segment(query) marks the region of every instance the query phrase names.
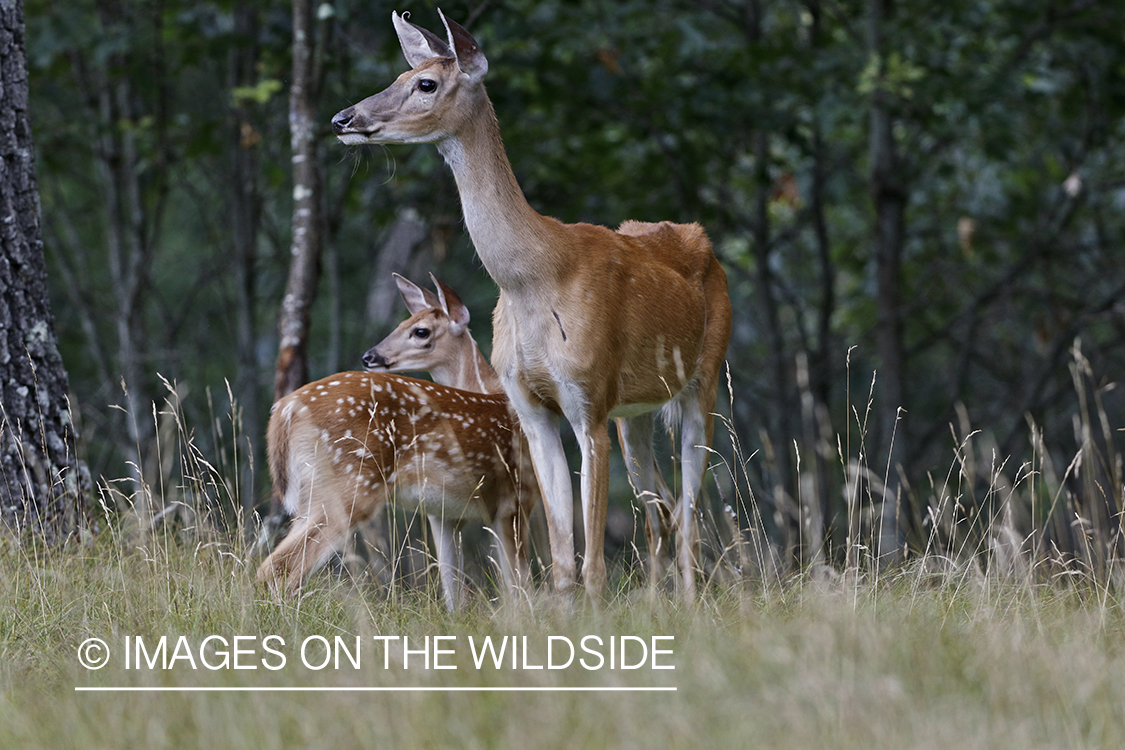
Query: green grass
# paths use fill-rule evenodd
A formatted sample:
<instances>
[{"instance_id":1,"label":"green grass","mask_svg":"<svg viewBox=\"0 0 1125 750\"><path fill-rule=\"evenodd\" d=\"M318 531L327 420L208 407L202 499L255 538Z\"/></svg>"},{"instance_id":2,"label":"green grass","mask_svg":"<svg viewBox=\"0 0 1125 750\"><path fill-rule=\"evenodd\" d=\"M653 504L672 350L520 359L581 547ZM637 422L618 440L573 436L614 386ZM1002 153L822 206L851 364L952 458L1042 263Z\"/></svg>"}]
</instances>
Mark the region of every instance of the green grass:
<instances>
[{"instance_id":1,"label":"green grass","mask_svg":"<svg viewBox=\"0 0 1125 750\"><path fill-rule=\"evenodd\" d=\"M767 550L759 532L723 530L722 519L703 519L708 571L701 601L689 608L668 595L650 596L626 559L614 570L615 594L604 608L566 604L541 591L520 605L477 597L467 612L448 614L435 585L416 585L427 564L425 552L410 551L416 562L394 569L376 564L356 583L328 571L313 576L300 599L277 600L253 582L260 554L245 540L243 519L220 510L241 507L229 475L240 465L235 437L216 436L221 454L206 458L182 420L175 396L166 403L155 464L162 470L139 487L130 480L100 482L100 532L58 549L0 536L0 748L338 748L342 747L595 748L1125 748L1125 590L1119 556L1120 518L1092 516L1064 490L1079 461L1055 468L1045 450L1020 467L997 468L989 446L964 427L953 466L920 501L933 510L930 536L903 566L887 568L873 561L875 523L857 512L846 572L812 562L792 572L793 540ZM548 669L475 668L467 640L527 636L530 665L543 664L549 638L671 636L670 670ZM195 660L208 636L248 637L247 669L209 669L181 658L171 669L125 669L125 639L143 638L149 652L163 635L173 656L181 635ZM262 688L424 687L431 688L676 687L676 692L315 692L77 692L75 687ZM418 654L404 670L399 648L387 671L373 636L455 636L442 660L457 670L422 669ZM301 664L300 643L315 636L361 643L361 667L310 669ZM726 501L757 511L743 455L715 464L730 474ZM1082 520L1079 546L1065 555L1041 543L1045 524L1071 524ZM96 672L79 664L79 644L100 637L111 649L109 664ZM266 670L262 640L273 634L284 640L285 668ZM392 522L391 558L419 546ZM1119 468L1108 486L1119 508ZM1107 448L1105 466L1120 467L1119 456ZM1102 498L1099 484L1079 498ZM858 504L874 508L877 494ZM991 515L965 515L979 506Z\"/></svg>"},{"instance_id":2,"label":"green grass","mask_svg":"<svg viewBox=\"0 0 1125 750\"><path fill-rule=\"evenodd\" d=\"M90 547L45 552L10 542L0 553L0 746L28 748L456 747L602 747L1113 748L1125 746L1125 625L1121 595L1078 576L1039 584L965 569L932 574L921 564L882 576L877 583L841 576L807 575L751 592L711 588L695 608L629 590L599 613L584 605L567 608L544 594L531 610L481 601L471 611L449 616L435 591L386 592L321 573L300 600L278 602L252 583L253 564L240 543L218 539L202 545L166 537L138 547L105 533ZM465 641L488 634L525 636L541 648L549 636L674 635L672 671L475 669ZM193 670L124 670L121 658L124 637L186 636L195 645L208 635L265 637L271 633L286 639L287 666L280 670ZM676 686L676 693L370 693L84 693L75 686L249 687L256 686ZM456 635L456 670L384 669L372 635ZM310 671L299 664L298 644L309 635L362 637L362 669ZM106 668L90 672L78 664L77 647L86 637L102 637L115 652Z\"/></svg>"}]
</instances>

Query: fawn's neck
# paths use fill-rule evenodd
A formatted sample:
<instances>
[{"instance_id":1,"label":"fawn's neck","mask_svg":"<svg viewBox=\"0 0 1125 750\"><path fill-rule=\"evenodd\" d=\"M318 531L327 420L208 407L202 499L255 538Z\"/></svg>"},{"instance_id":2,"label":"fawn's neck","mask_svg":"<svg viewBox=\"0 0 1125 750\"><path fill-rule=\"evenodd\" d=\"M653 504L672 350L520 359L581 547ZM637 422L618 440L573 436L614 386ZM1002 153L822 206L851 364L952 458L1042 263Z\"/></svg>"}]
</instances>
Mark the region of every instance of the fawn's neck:
<instances>
[{"instance_id":1,"label":"fawn's neck","mask_svg":"<svg viewBox=\"0 0 1125 750\"><path fill-rule=\"evenodd\" d=\"M431 368L431 376L436 383L446 386L476 393L495 394L503 392L499 377L475 344L470 333L465 330L464 337L466 350L448 364Z\"/></svg>"}]
</instances>

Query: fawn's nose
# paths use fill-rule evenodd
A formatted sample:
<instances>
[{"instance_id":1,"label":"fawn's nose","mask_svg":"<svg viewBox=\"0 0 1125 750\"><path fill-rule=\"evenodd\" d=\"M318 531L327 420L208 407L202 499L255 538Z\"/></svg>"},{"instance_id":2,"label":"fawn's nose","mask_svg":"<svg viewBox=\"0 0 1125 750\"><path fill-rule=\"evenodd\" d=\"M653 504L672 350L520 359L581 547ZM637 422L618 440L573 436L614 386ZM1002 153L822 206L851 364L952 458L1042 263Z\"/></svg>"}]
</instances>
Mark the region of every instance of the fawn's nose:
<instances>
[{"instance_id":1,"label":"fawn's nose","mask_svg":"<svg viewBox=\"0 0 1125 750\"><path fill-rule=\"evenodd\" d=\"M373 348L363 355L363 363L367 369L383 369L387 368L387 360Z\"/></svg>"}]
</instances>

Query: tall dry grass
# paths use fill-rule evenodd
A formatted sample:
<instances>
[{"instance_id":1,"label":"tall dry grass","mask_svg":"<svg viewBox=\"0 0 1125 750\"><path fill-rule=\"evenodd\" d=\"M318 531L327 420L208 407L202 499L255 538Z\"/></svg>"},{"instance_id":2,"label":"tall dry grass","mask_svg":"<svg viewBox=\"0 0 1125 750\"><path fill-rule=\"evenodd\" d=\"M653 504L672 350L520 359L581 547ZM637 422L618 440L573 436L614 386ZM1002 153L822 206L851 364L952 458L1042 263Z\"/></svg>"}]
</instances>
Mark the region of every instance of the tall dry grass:
<instances>
[{"instance_id":1,"label":"tall dry grass","mask_svg":"<svg viewBox=\"0 0 1125 750\"><path fill-rule=\"evenodd\" d=\"M822 538L772 538L751 480L753 460L732 429L730 453L713 457L717 511L700 511L706 537L703 597L694 607L646 594L634 571L644 550L620 557L614 595L600 611L537 593L529 606L497 600L483 572L477 574L481 593L466 611L450 615L442 605L426 543L409 517L389 511L384 521L389 546L369 545L363 566L348 557L313 579L300 598L276 600L252 582L262 547L239 478L247 468L236 410L215 414L205 442L182 415L182 390L169 382L167 400L153 412L158 434L152 467L100 484L96 532L61 550L6 537L0 545L0 747L337 747L346 745L524 747L811 747L1112 748L1125 744L1125 597L1121 583L1121 458L1113 447L1115 434L1085 361L1075 356L1074 379L1083 404L1074 418L1080 453L1060 463L1032 424L1034 452L1019 462L998 457L993 441L964 417L952 432L950 464L912 495L923 515L912 555L888 567L879 558L882 469L867 464L862 407L851 409L851 434L840 434L835 469L846 492L846 550L831 550ZM384 669L378 658L366 658L362 670L308 670L293 661L283 670L125 669L119 655L125 636L200 642L209 635L263 637L270 633L294 644L311 635L358 637L371 648L376 635L449 636L460 638L455 671ZM675 671L474 670L463 649L468 636L527 636L540 660L547 637L673 636ZM676 693L491 692L369 693L361 692L85 693L74 687L254 688L261 687L677 687ZM77 646L90 636L104 639L119 658L92 672L78 664ZM814 520L812 501L795 497L792 513ZM797 548L807 564L790 567Z\"/></svg>"}]
</instances>

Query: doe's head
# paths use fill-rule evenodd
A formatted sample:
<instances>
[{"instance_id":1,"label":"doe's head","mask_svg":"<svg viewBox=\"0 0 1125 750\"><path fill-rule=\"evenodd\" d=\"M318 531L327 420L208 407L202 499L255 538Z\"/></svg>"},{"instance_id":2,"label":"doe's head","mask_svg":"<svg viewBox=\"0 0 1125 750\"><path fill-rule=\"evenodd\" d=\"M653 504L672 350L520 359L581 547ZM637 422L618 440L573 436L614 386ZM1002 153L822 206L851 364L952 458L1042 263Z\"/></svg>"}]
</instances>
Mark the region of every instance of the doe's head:
<instances>
[{"instance_id":1,"label":"doe's head","mask_svg":"<svg viewBox=\"0 0 1125 750\"><path fill-rule=\"evenodd\" d=\"M489 63L470 33L458 24L447 19L439 10L446 33L445 39L406 20L408 14L392 13L392 19L404 54L412 69L402 74L386 89L336 114L332 120L333 131L345 144L423 143L439 141L454 134L484 93L481 84Z\"/></svg>"}]
</instances>

